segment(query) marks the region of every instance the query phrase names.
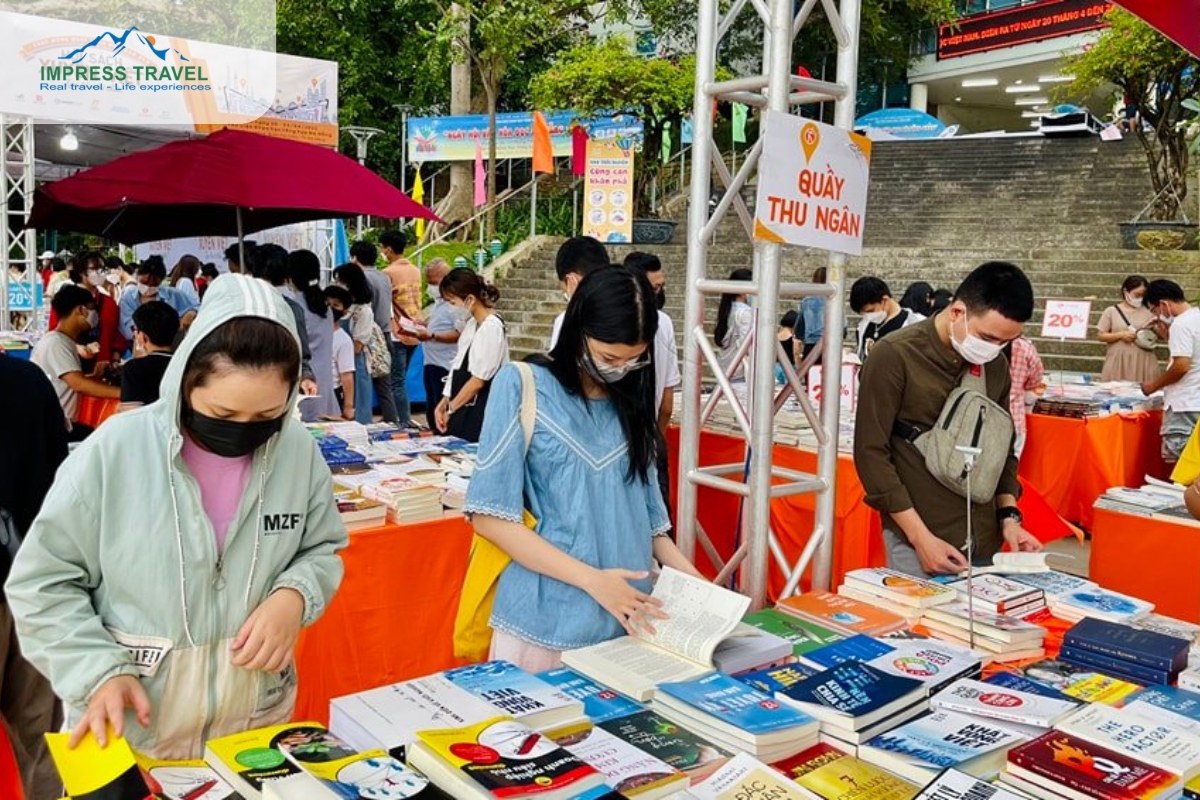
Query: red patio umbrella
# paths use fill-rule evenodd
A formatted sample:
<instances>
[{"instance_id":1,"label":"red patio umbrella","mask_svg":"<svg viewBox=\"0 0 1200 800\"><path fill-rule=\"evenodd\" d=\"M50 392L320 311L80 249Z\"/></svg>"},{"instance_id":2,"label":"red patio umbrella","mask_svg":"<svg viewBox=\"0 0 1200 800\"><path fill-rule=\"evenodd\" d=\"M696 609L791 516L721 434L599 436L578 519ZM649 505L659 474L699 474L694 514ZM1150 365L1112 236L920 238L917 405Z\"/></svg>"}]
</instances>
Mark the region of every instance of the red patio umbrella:
<instances>
[{"instance_id":1,"label":"red patio umbrella","mask_svg":"<svg viewBox=\"0 0 1200 800\"><path fill-rule=\"evenodd\" d=\"M312 220L368 215L387 219L416 218L439 221L436 215L354 160L323 147L226 128L203 138L175 142L147 151L131 154L37 189L27 227L97 234L129 245L152 240L199 236L237 236L273 227Z\"/></svg>"}]
</instances>

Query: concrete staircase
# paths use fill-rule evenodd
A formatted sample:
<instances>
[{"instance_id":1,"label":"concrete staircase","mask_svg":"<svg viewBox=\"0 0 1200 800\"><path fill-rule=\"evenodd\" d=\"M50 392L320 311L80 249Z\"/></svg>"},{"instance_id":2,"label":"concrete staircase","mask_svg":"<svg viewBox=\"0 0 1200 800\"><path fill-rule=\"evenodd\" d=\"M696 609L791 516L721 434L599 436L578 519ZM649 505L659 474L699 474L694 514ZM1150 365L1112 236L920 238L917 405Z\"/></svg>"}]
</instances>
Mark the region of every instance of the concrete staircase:
<instances>
[{"instance_id":1,"label":"concrete staircase","mask_svg":"<svg viewBox=\"0 0 1200 800\"><path fill-rule=\"evenodd\" d=\"M1136 142L1103 143L1096 139L1005 138L874 144L864 256L849 260L849 281L868 273L885 279L898 299L910 282L920 280L953 290L967 271L987 260L1010 260L1027 270L1039 302L1027 333L1035 342L1048 368L1099 372L1105 347L1096 340L1066 343L1039 339L1043 299L1091 299L1093 326L1105 308L1119 298L1119 285L1127 274L1172 278L1192 297L1200 286L1200 253L1159 253L1118 250L1117 223L1133 218L1151 194L1144 157ZM552 269L558 241L550 241L499 280L501 312L508 324L514 357L545 349L554 316L565 307ZM674 243L662 246L611 246L610 251L617 262L634 248L658 253L667 272L667 311L681 328L686 255L682 221ZM753 249L735 215L723 219L709 252L710 274L718 277L751 264ZM783 280L804 280L828 258L824 253L787 247L783 260ZM715 317L715 299L709 304L708 324ZM747 203L753 206L753 187L746 188Z\"/></svg>"}]
</instances>

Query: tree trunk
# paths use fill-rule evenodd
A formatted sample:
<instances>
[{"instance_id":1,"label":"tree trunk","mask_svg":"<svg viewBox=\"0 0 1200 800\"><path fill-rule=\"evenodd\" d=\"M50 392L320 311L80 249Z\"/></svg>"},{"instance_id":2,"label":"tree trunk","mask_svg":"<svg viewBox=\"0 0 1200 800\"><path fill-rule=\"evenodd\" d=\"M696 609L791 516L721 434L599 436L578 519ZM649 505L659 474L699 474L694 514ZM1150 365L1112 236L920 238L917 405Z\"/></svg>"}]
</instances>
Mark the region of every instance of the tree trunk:
<instances>
[{"instance_id":1,"label":"tree trunk","mask_svg":"<svg viewBox=\"0 0 1200 800\"><path fill-rule=\"evenodd\" d=\"M486 217L486 239L490 240L495 237L496 229L496 213L495 202L496 198L497 126L497 109L499 86L499 70L491 69L484 76L484 81L488 107L488 153L487 174L487 197L488 207Z\"/></svg>"},{"instance_id":2,"label":"tree trunk","mask_svg":"<svg viewBox=\"0 0 1200 800\"><path fill-rule=\"evenodd\" d=\"M1153 189L1157 197L1151 209L1150 215L1154 220L1171 221L1178 218L1187 194L1186 172L1188 161L1186 142L1182 133L1172 130L1165 122L1149 134L1141 130L1137 131L1138 137L1146 152Z\"/></svg>"},{"instance_id":3,"label":"tree trunk","mask_svg":"<svg viewBox=\"0 0 1200 800\"><path fill-rule=\"evenodd\" d=\"M430 237L434 237L440 228L448 228L471 217L473 206L472 166L470 161L457 161L450 164L450 188L447 195L438 203L435 212L446 222L445 226L430 226ZM451 66L451 83L450 114L455 116L471 114L471 68L468 55L459 47L454 47L454 61ZM461 5L454 4L450 13L462 16ZM469 20L463 23L469 25Z\"/></svg>"}]
</instances>

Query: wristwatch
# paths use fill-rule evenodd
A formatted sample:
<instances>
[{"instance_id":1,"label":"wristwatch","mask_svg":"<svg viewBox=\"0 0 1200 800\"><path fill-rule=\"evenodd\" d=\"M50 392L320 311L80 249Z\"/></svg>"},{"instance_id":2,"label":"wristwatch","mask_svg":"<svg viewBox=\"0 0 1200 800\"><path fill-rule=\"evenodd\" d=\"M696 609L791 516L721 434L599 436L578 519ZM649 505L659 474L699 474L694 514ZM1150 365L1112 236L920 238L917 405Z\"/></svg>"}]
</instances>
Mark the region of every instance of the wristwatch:
<instances>
[{"instance_id":1,"label":"wristwatch","mask_svg":"<svg viewBox=\"0 0 1200 800\"><path fill-rule=\"evenodd\" d=\"M1023 525L1023 516L1019 509L1015 506L997 508L996 513L996 517L997 523L1001 525L1007 520L1012 519L1019 525Z\"/></svg>"}]
</instances>

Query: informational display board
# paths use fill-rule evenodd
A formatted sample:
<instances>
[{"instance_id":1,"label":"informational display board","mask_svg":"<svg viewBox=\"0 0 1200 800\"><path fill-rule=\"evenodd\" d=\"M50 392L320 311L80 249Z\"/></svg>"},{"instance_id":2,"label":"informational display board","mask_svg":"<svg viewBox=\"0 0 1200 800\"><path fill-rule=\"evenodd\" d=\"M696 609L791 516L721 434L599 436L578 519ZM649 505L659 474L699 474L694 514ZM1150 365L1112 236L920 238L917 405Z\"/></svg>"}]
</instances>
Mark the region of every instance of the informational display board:
<instances>
[{"instance_id":1,"label":"informational display board","mask_svg":"<svg viewBox=\"0 0 1200 800\"><path fill-rule=\"evenodd\" d=\"M1047 338L1068 339L1088 339L1091 302L1085 301L1046 300L1041 336Z\"/></svg>"},{"instance_id":2,"label":"informational display board","mask_svg":"<svg viewBox=\"0 0 1200 800\"><path fill-rule=\"evenodd\" d=\"M583 234L597 239L602 242L625 243L632 241L634 197L634 153L632 148L622 148L616 140L589 140L587 146L583 219Z\"/></svg>"},{"instance_id":3,"label":"informational display board","mask_svg":"<svg viewBox=\"0 0 1200 800\"><path fill-rule=\"evenodd\" d=\"M871 141L864 136L803 118L767 110L764 114L764 147L759 166L759 178L754 230L756 238L767 241L811 247L854 255L861 255L866 211Z\"/></svg>"},{"instance_id":4,"label":"informational display board","mask_svg":"<svg viewBox=\"0 0 1200 800\"><path fill-rule=\"evenodd\" d=\"M1043 0L1033 5L1021 5L987 14L966 17L940 27L937 42L937 59L942 60L1091 31L1107 26L1105 15L1111 5L1104 0ZM1170 4L1173 12L1165 12L1168 5L1155 0L1155 4L1163 6L1165 16L1174 13L1175 3Z\"/></svg>"}]
</instances>

